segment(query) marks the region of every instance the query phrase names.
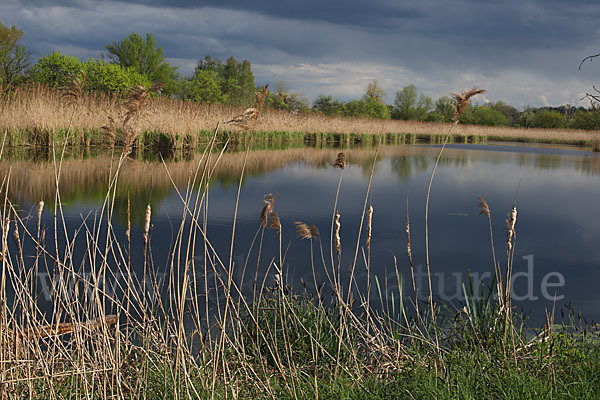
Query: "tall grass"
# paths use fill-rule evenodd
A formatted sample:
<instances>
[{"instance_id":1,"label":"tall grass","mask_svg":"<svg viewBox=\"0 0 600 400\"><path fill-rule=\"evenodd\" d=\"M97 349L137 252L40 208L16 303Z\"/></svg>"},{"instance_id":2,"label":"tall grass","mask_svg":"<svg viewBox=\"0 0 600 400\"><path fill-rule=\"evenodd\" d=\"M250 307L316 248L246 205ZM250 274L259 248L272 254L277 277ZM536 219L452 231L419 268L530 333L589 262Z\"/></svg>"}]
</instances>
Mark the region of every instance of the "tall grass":
<instances>
[{"instance_id":1,"label":"tall grass","mask_svg":"<svg viewBox=\"0 0 600 400\"><path fill-rule=\"evenodd\" d=\"M67 128L70 105L60 92L41 86L21 86L8 91L3 91L0 100L0 112L3 116L0 126L0 130L9 129L9 143L42 144L60 136L60 130ZM363 134L406 134L443 137L451 124L362 118L331 117L313 113L296 115L288 112L271 109L264 109L255 131L297 133L304 135L317 134L358 135ZM201 132L211 132L219 122L228 121L242 113L243 109L219 104L199 104L162 97L150 98L146 107L146 114L139 128L142 133L160 133L171 142L183 147L186 135L194 139L210 140ZM503 140L532 142L590 144L599 133L595 132L561 129L537 129L473 126L461 126L452 133L460 143L460 138L486 137L490 140ZM95 94L86 94L81 97L77 114L73 120L73 143L100 143L99 128L109 123L109 117L116 118L125 113L124 100L114 96ZM243 135L243 128L229 125L228 129ZM18 139L19 134L28 136Z\"/></svg>"},{"instance_id":2,"label":"tall grass","mask_svg":"<svg viewBox=\"0 0 600 400\"><path fill-rule=\"evenodd\" d=\"M279 213L276 195L266 195L264 209L257 208L257 236L247 253L257 255L257 272L251 286L235 272L247 266L234 263L230 255L217 252L208 227L209 189L224 161L226 144L220 151L213 151L219 130L214 129L210 144L185 173L164 162L161 173L174 189L184 208L170 250L168 269L162 270L154 263L152 213L150 205L129 213L144 213L143 237L132 241L130 228L122 235L112 222L118 188L128 174L127 149L109 160L101 206L94 218L84 218L79 228L70 230L58 205L52 231L41 225L43 203L31 222L24 218L10 198L15 178L9 168L2 180L2 283L0 290L0 395L4 398L88 399L93 398L289 398L490 397L497 398L598 396L597 373L600 362L599 336L594 326L579 330L574 317L571 330L557 331L550 315L544 329L532 339L518 315L505 305L502 309L489 291L482 296L465 286L465 304L442 313L438 307L416 312L418 299L403 299L400 268L395 265L396 290L386 290L389 278L374 276L373 296L361 290L355 274L343 275L339 261L344 250L354 252L353 268L370 268L370 257L356 257L360 249L371 246L371 218L377 207L370 202L371 181L366 188L361 226L366 221L365 233L355 238L343 237L339 213L335 204L331 246L323 246L318 228L303 222L296 222L298 234L311 243L306 262L315 271L321 268L328 281L315 282L315 288L295 288L286 281L284 239L281 228L286 216ZM276 234L278 259L261 261L260 251L264 235ZM252 151L236 155L240 188L244 170L252 161ZM345 163L354 156L325 153L326 164ZM70 173L67 162L55 157L53 164L65 179ZM48 288L35 286L38 272L48 275ZM54 196L60 200L59 175L54 175ZM369 173L372 178L376 158L371 153ZM131 254L143 254L142 261L132 261ZM184 179L186 185L176 185L176 179Z\"/></svg>"}]
</instances>

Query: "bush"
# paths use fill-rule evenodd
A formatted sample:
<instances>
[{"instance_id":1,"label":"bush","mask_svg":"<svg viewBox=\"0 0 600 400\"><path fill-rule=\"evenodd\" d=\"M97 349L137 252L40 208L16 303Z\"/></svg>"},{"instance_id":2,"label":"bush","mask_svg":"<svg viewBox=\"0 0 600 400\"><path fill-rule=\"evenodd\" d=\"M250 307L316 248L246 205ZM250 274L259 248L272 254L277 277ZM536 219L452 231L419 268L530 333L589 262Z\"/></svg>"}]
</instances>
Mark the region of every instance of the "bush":
<instances>
[{"instance_id":1,"label":"bush","mask_svg":"<svg viewBox=\"0 0 600 400\"><path fill-rule=\"evenodd\" d=\"M557 111L541 110L534 116L531 122L531 126L535 128L565 128L566 120L564 115Z\"/></svg>"},{"instance_id":2,"label":"bush","mask_svg":"<svg viewBox=\"0 0 600 400\"><path fill-rule=\"evenodd\" d=\"M117 64L109 63L103 60L98 60L90 59L83 63L82 68L86 76L86 80L84 88L89 91L103 92L105 93L124 92L133 86L140 85L147 87L151 86L151 81L145 76L137 72L131 68L124 68Z\"/></svg>"},{"instance_id":3,"label":"bush","mask_svg":"<svg viewBox=\"0 0 600 400\"><path fill-rule=\"evenodd\" d=\"M78 58L61 54L60 52L56 51L46 56L40 58L37 62L31 69L28 74L28 78L36 82L44 84L54 88L64 87L71 83L76 74L83 70L83 64Z\"/></svg>"}]
</instances>

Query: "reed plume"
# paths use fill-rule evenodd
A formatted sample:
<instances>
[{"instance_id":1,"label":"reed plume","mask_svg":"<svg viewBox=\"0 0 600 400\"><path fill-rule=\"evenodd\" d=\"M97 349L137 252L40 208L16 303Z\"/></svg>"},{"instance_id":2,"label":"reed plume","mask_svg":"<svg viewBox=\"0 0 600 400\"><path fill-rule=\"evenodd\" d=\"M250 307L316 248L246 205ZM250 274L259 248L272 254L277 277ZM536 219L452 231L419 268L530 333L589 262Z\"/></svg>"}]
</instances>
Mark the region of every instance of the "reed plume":
<instances>
[{"instance_id":1,"label":"reed plume","mask_svg":"<svg viewBox=\"0 0 600 400\"><path fill-rule=\"evenodd\" d=\"M277 197L278 193L274 196L271 194L265 195L265 199L263 200L265 204L261 212L260 218L261 224L265 227L267 227L269 221L269 217L273 211L274 203L276 197Z\"/></svg>"},{"instance_id":2,"label":"reed plume","mask_svg":"<svg viewBox=\"0 0 600 400\"><path fill-rule=\"evenodd\" d=\"M486 92L486 90L477 88L478 87L474 87L469 90L464 89L462 93L450 93L455 98L456 102L454 109L454 114L453 118L455 122L458 121L459 116L464 112L470 103L470 98L476 95L481 94Z\"/></svg>"},{"instance_id":3,"label":"reed plume","mask_svg":"<svg viewBox=\"0 0 600 400\"><path fill-rule=\"evenodd\" d=\"M303 222L299 221L297 221L293 223L296 227L296 232L298 237L302 239L310 239L312 238L312 234L307 224Z\"/></svg>"},{"instance_id":4,"label":"reed plume","mask_svg":"<svg viewBox=\"0 0 600 400\"><path fill-rule=\"evenodd\" d=\"M268 226L269 229L273 229L277 231L279 233L281 233L281 224L280 219L277 213L273 212L270 215Z\"/></svg>"},{"instance_id":5,"label":"reed plume","mask_svg":"<svg viewBox=\"0 0 600 400\"><path fill-rule=\"evenodd\" d=\"M243 113L236 116L230 120L225 123L228 124L241 127L245 130L253 132L256 127L257 121L260 114L263 108L266 99L268 94L268 84L266 84L262 91L256 93L256 107L247 108Z\"/></svg>"},{"instance_id":6,"label":"reed plume","mask_svg":"<svg viewBox=\"0 0 600 400\"><path fill-rule=\"evenodd\" d=\"M69 85L65 88L63 90L61 97L63 97L68 105L74 105L78 103L82 96L83 88L85 82L86 76L83 71L79 71L79 72L73 79Z\"/></svg>"},{"instance_id":7,"label":"reed plume","mask_svg":"<svg viewBox=\"0 0 600 400\"><path fill-rule=\"evenodd\" d=\"M337 168L339 168L343 170L345 167L346 162L345 159L345 154L342 152L338 153L338 154L333 166Z\"/></svg>"}]
</instances>

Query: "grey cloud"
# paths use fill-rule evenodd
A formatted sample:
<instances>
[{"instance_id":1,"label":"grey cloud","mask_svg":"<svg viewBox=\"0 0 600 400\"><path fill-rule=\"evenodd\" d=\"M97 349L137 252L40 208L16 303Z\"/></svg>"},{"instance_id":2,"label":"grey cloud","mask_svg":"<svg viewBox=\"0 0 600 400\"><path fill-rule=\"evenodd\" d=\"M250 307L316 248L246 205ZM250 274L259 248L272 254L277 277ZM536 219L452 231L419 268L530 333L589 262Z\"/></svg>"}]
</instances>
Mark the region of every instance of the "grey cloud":
<instances>
[{"instance_id":1,"label":"grey cloud","mask_svg":"<svg viewBox=\"0 0 600 400\"><path fill-rule=\"evenodd\" d=\"M20 25L25 32L25 44L39 56L58 48L80 57L98 56L104 52L104 46L133 32L153 32L169 58L180 65L182 73L191 73L194 63L206 54L222 58L232 55L240 59L249 59L256 67L257 82L284 80L292 83L293 89L314 98L320 92L349 98L359 96L369 79L378 78L388 92L388 101L392 101L394 92L411 81L428 94L439 95L475 84L486 85L495 90L488 95L491 100L501 99L516 104L540 104L542 94L552 103L571 102L587 87L591 86L599 71L595 64L586 65L583 71L577 71L577 65L584 56L600 50L598 22L600 7L595 0L576 0L566 4L558 0L540 0L489 2L474 0L427 0L400 2L393 0L380 0L373 2L319 0L270 2L265 0L247 1L149 1L3 0L0 11L4 23ZM336 73L326 73L328 66Z\"/></svg>"}]
</instances>

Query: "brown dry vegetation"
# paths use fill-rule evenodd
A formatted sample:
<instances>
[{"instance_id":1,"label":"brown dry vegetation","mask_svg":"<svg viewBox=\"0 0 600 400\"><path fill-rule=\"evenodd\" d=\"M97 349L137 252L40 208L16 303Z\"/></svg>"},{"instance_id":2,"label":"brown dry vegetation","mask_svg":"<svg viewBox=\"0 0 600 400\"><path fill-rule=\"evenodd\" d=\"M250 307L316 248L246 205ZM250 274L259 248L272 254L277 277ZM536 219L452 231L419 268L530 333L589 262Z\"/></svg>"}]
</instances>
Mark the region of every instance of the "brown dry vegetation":
<instances>
[{"instance_id":1,"label":"brown dry vegetation","mask_svg":"<svg viewBox=\"0 0 600 400\"><path fill-rule=\"evenodd\" d=\"M194 158L183 161L167 161L164 165L160 163L135 159L128 159L121 170L120 177L121 187L133 193L145 190L165 192L171 189L170 175L176 185L181 186L186 184L191 170L195 170L202 157L197 154ZM51 201L55 193L54 168L51 162L11 161L0 161L0 175L6 176L10 169L12 178L11 193L17 193L19 198L34 202L42 199L47 202ZM64 199L68 199L84 188L88 193L105 191L112 166L113 170L117 162L106 155L84 159L68 159L63 162L63 170L59 186ZM251 174L260 174L280 169L288 165L303 163L312 166L321 166L330 165L337 156L339 149L296 148L298 149L252 151L248 153L246 169ZM557 168L566 163L571 163L573 167L585 174L600 174L600 159L595 157L573 158L545 154L515 153L516 161L519 165L526 166L534 165L538 168ZM379 160L389 157L422 158L420 165L424 168L428 168L428 162L435 154L438 148L417 146L381 146ZM238 176L244 160L244 152L223 153L221 160L215 165L214 180L222 182L234 182ZM446 156L440 163L451 162L464 165L484 159L488 162L503 162L503 154L495 152L470 152L466 153L459 149L446 149ZM373 157L373 149L354 148L344 150L346 160L350 166L354 165L363 168L365 174L369 173ZM169 171L169 176L165 172L165 168Z\"/></svg>"},{"instance_id":2,"label":"brown dry vegetation","mask_svg":"<svg viewBox=\"0 0 600 400\"><path fill-rule=\"evenodd\" d=\"M428 135L442 135L448 132L450 124L410 121L325 116L315 113L297 115L287 112L265 108L256 127L257 131L314 133L365 134L395 133ZM72 105L63 98L59 92L42 87L19 87L10 94L4 94L0 103L0 111L2 118L0 129L11 131L35 128L46 129L63 129L68 126ZM152 99L146 107L146 113L139 126L142 131L156 131L171 135L195 134L203 130L212 130L219 123L230 120L244 110L238 108L217 104L199 104L161 97ZM545 142L590 142L600 134L596 131L586 131L563 129L544 129L472 126L460 125L452 131L454 136L486 136L490 139L507 140L525 140ZM79 100L78 109L73 121L73 129L98 129L107 124L109 116L118 114L123 111L119 101L116 97L97 95L85 95ZM239 129L228 126L228 129Z\"/></svg>"}]
</instances>

